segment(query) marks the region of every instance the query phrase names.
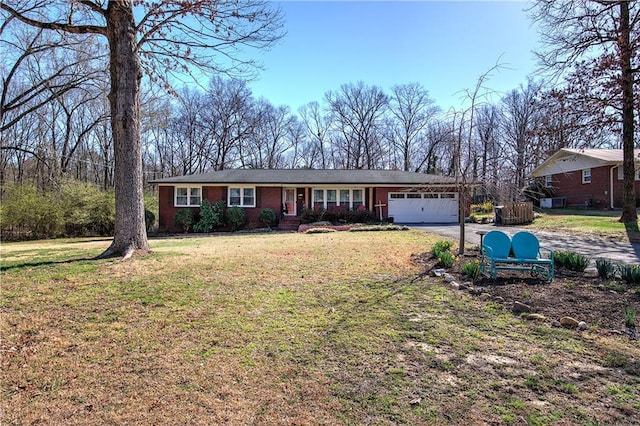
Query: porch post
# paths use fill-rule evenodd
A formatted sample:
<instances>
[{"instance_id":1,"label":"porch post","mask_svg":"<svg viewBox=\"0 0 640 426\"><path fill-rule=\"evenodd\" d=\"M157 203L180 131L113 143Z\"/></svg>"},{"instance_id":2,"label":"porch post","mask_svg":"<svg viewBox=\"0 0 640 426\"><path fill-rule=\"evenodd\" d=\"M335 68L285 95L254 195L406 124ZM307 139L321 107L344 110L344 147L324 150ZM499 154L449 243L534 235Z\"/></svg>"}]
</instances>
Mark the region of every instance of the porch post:
<instances>
[{"instance_id":1,"label":"porch post","mask_svg":"<svg viewBox=\"0 0 640 426\"><path fill-rule=\"evenodd\" d=\"M375 212L374 211L375 207L374 206L374 187L370 187L369 190L369 201L368 205L369 207L369 211Z\"/></svg>"}]
</instances>

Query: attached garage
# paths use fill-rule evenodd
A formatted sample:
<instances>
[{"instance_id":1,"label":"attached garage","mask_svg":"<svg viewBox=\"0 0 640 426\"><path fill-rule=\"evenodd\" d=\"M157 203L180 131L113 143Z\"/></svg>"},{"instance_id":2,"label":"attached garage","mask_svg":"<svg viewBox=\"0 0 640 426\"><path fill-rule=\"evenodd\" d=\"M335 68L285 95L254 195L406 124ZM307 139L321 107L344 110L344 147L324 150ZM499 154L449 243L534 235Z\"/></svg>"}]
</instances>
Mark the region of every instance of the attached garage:
<instances>
[{"instance_id":1,"label":"attached garage","mask_svg":"<svg viewBox=\"0 0 640 426\"><path fill-rule=\"evenodd\" d=\"M458 222L458 211L459 209L457 193L414 192L390 192L388 201L389 216L394 218L395 223L454 223Z\"/></svg>"}]
</instances>

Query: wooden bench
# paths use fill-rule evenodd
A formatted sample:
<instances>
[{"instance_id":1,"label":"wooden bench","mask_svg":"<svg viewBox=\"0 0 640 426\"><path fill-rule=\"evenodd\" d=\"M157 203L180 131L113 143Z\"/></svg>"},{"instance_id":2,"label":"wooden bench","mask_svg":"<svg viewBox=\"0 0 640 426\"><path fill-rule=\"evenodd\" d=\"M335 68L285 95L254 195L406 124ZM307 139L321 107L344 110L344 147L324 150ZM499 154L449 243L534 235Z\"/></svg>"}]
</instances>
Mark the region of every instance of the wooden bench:
<instances>
[{"instance_id":1,"label":"wooden bench","mask_svg":"<svg viewBox=\"0 0 640 426\"><path fill-rule=\"evenodd\" d=\"M480 264L481 272L485 277L496 279L498 271L503 270L529 271L533 277L542 277L549 282L554 279L554 254L552 250L542 247L534 234L524 231L518 232L510 238L504 231L489 231L484 237L481 247L481 260Z\"/></svg>"}]
</instances>

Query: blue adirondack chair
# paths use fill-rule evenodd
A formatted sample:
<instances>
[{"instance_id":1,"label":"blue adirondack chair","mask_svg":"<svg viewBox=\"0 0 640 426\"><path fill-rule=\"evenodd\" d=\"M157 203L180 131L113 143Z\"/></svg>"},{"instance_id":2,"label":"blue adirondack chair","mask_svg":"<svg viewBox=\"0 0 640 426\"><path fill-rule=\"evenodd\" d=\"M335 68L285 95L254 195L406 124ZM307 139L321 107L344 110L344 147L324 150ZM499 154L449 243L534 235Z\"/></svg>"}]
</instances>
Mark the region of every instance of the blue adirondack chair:
<instances>
[{"instance_id":1,"label":"blue adirondack chair","mask_svg":"<svg viewBox=\"0 0 640 426\"><path fill-rule=\"evenodd\" d=\"M481 273L484 275L495 279L497 276L496 263L501 260L504 261L508 260L511 248L511 240L508 235L501 231L494 230L489 232L484 236L481 248Z\"/></svg>"},{"instance_id":2,"label":"blue adirondack chair","mask_svg":"<svg viewBox=\"0 0 640 426\"><path fill-rule=\"evenodd\" d=\"M554 258L553 251L540 246L539 241L535 235L529 232L523 231L517 233L511 238L502 231L491 231L484 236L481 251L481 273L487 277L495 279L499 270L510 270L529 271L532 276L543 276L548 282L554 278Z\"/></svg>"},{"instance_id":3,"label":"blue adirondack chair","mask_svg":"<svg viewBox=\"0 0 640 426\"><path fill-rule=\"evenodd\" d=\"M541 247L538 238L532 233L525 231L521 231L512 236L511 242L514 258L522 260L522 263L531 264L531 271L532 275L539 275L544 276L547 281L551 281L554 277L554 255L553 251L545 247Z\"/></svg>"}]
</instances>

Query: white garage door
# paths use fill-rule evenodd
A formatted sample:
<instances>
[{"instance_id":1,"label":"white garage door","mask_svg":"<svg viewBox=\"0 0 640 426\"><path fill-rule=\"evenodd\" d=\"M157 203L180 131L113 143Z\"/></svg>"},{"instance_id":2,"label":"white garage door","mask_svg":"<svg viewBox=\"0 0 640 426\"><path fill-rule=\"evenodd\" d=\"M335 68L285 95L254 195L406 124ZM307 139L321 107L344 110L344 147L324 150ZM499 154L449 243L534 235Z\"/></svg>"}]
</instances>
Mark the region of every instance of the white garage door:
<instances>
[{"instance_id":1,"label":"white garage door","mask_svg":"<svg viewBox=\"0 0 640 426\"><path fill-rule=\"evenodd\" d=\"M458 222L458 193L389 193L388 205L389 207L389 216L394 218L395 223L453 223Z\"/></svg>"}]
</instances>

